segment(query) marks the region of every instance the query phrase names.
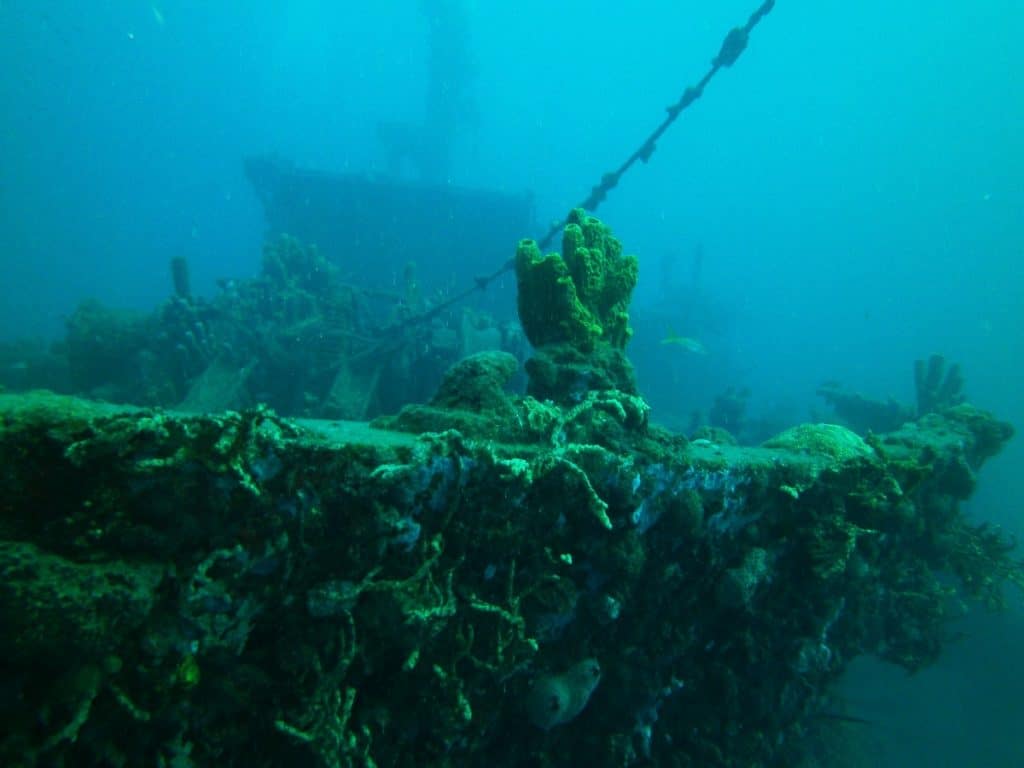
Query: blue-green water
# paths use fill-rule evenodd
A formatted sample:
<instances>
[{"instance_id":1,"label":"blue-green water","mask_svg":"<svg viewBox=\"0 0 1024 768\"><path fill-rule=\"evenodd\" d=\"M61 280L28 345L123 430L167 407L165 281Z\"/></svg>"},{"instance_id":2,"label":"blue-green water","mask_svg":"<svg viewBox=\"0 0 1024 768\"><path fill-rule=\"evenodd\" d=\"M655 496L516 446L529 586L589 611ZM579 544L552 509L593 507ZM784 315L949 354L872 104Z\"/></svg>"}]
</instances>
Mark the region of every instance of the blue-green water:
<instances>
[{"instance_id":1,"label":"blue-green water","mask_svg":"<svg viewBox=\"0 0 1024 768\"><path fill-rule=\"evenodd\" d=\"M373 3L255 2L1 0L0 10L0 339L58 335L78 300L92 295L110 304L148 309L168 295L167 259L187 254L198 294L212 293L216 278L256 272L264 229L261 207L242 170L245 156L274 152L302 166L534 194L539 222L560 217L642 140L684 88L702 75L726 31L754 10L748 2L520 3L390 0ZM912 400L911 360L937 351L964 366L970 400L1021 427L1024 344L1024 87L1024 5L1010 0L839 3L779 0L734 68L720 72L701 100L662 138L650 162L632 170L599 211L631 251L641 255L641 276L633 357L658 419L683 425L727 386L749 388L751 417L790 424L825 412L813 391L828 378L874 396ZM880 765L1024 765L1024 745L1017 730L1022 716L1024 621L1016 608L1009 615L966 622L966 638L939 667L909 681L865 665L850 682L851 710L875 723L866 731ZM985 469L972 508L978 516L1024 531L1020 438ZM396 164L383 126L412 127L422 141ZM669 333L696 338L707 354L657 343ZM472 248L472 233L452 232L452 248ZM350 272L374 255L354 252ZM467 274L450 276L453 286L471 282Z\"/></svg>"}]
</instances>

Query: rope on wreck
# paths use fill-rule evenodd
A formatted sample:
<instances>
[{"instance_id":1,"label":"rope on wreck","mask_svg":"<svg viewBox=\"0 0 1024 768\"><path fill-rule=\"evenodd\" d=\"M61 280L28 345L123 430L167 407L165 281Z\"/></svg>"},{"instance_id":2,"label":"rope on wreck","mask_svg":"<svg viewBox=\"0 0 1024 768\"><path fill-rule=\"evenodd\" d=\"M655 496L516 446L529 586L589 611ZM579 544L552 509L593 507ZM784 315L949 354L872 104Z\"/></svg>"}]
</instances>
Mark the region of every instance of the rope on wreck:
<instances>
[{"instance_id":1,"label":"rope on wreck","mask_svg":"<svg viewBox=\"0 0 1024 768\"><path fill-rule=\"evenodd\" d=\"M682 113L701 97L705 88L720 69L732 66L746 48L751 31L774 8L775 0L765 0L749 18L745 25L734 28L728 32L723 41L718 54L712 60L709 69L696 85L687 87L678 101L666 108L667 115L662 121L618 168L603 175L599 183L593 187L588 197L577 206L595 212L611 190L617 186L622 176L638 161L647 163L657 147L657 142ZM494 280L513 269L515 261L513 256L492 273L474 278L474 285L419 313L405 318L386 329L385 333L390 335L431 319L480 290L486 289ZM538 243L542 250L548 246L557 234L563 230L568 221L567 217L553 224Z\"/></svg>"}]
</instances>

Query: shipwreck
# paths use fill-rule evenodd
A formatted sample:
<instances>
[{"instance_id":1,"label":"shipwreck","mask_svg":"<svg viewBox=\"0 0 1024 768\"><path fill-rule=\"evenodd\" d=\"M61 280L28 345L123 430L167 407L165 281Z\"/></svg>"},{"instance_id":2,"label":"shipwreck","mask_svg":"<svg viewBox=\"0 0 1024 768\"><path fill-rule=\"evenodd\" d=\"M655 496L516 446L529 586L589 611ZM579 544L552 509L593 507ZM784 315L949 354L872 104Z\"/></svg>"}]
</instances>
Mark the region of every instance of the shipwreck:
<instances>
[{"instance_id":1,"label":"shipwreck","mask_svg":"<svg viewBox=\"0 0 1024 768\"><path fill-rule=\"evenodd\" d=\"M982 466L1012 437L1012 427L967 403L941 404L887 432L862 436L835 424L798 425L757 447L738 447L720 434L690 439L657 427L635 387L625 351L637 262L600 221L577 210L566 225L561 254L544 254L533 241L521 241L515 259L519 309L534 350L525 397L505 391L519 363L504 351L479 351L451 367L431 400L368 422L282 418L264 405L222 412L186 412L97 402L44 392L0 395L0 618L3 720L0 761L9 766L576 766L793 766L814 764L839 719L829 692L852 659L870 653L913 671L937 660L947 639L947 624L966 602L999 603L1006 583L1023 581L1010 544L995 528L970 521L961 510Z\"/></svg>"}]
</instances>

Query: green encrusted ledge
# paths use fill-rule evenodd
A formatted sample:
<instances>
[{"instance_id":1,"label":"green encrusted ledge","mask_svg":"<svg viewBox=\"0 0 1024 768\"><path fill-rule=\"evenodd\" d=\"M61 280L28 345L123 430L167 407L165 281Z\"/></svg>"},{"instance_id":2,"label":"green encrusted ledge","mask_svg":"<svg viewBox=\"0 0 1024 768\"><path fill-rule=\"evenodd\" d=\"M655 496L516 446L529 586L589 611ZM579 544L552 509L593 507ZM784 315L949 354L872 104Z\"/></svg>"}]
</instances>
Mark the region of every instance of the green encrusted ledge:
<instances>
[{"instance_id":1,"label":"green encrusted ledge","mask_svg":"<svg viewBox=\"0 0 1024 768\"><path fill-rule=\"evenodd\" d=\"M997 603L1005 581L1020 581L1021 570L997 530L968 522L957 506L974 488L979 467L1010 438L1010 427L966 404L865 441L837 426L811 425L788 431L760 449L687 440L635 422L647 418L619 394L593 393L571 410L512 398L497 402L493 386L481 384L463 400L441 394L431 413L484 413L517 441L499 439L482 424L417 435L351 422L288 421L263 408L205 416L109 406L46 394L0 395L0 592L3 731L0 758L4 765L343 766L810 765L809 743L830 686L855 656L872 653L914 671L936 660L949 636L951 573L961 595ZM464 374L500 375L505 362L479 359ZM535 427L511 427L535 410Z\"/></svg>"}]
</instances>

